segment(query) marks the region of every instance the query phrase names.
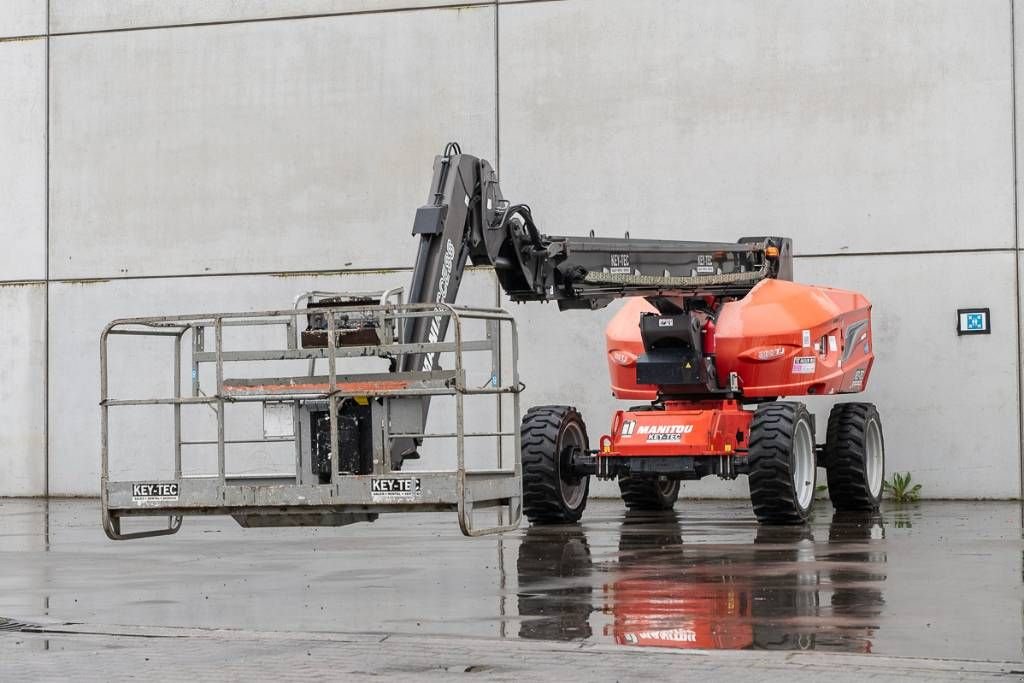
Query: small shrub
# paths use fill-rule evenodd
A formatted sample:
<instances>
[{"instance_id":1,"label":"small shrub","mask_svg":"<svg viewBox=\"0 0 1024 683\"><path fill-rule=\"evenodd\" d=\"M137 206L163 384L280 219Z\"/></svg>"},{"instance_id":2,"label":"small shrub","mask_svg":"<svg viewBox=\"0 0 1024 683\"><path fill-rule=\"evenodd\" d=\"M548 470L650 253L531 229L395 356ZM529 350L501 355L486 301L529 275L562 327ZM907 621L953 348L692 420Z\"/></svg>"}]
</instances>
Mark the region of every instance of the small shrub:
<instances>
[{"instance_id":1,"label":"small shrub","mask_svg":"<svg viewBox=\"0 0 1024 683\"><path fill-rule=\"evenodd\" d=\"M920 497L921 484L915 484L911 485L913 479L908 471L903 473L894 473L889 481L883 481L883 489L889 493L892 500L898 503L917 502Z\"/></svg>"}]
</instances>

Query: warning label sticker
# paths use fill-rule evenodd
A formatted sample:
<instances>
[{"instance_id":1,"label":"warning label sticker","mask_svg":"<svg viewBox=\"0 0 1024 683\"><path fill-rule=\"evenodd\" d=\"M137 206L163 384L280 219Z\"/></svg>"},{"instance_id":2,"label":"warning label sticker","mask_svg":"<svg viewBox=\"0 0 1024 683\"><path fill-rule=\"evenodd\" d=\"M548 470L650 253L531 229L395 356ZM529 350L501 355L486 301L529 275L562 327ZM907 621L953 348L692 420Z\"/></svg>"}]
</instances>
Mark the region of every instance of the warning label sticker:
<instances>
[{"instance_id":1,"label":"warning label sticker","mask_svg":"<svg viewBox=\"0 0 1024 683\"><path fill-rule=\"evenodd\" d=\"M179 495L179 483L137 483L132 485L132 501L136 503L153 502L177 502Z\"/></svg>"},{"instance_id":2,"label":"warning label sticker","mask_svg":"<svg viewBox=\"0 0 1024 683\"><path fill-rule=\"evenodd\" d=\"M863 387L863 381L866 373L864 368L860 368L855 371L853 375L851 384L851 388L859 390Z\"/></svg>"},{"instance_id":3,"label":"warning label sticker","mask_svg":"<svg viewBox=\"0 0 1024 683\"><path fill-rule=\"evenodd\" d=\"M816 370L816 357L812 356L806 356L804 357L796 357L793 359L792 372L794 374L813 374Z\"/></svg>"},{"instance_id":4,"label":"warning label sticker","mask_svg":"<svg viewBox=\"0 0 1024 683\"><path fill-rule=\"evenodd\" d=\"M417 478L372 478L371 483L371 499L375 502L418 502L422 497L421 479Z\"/></svg>"}]
</instances>

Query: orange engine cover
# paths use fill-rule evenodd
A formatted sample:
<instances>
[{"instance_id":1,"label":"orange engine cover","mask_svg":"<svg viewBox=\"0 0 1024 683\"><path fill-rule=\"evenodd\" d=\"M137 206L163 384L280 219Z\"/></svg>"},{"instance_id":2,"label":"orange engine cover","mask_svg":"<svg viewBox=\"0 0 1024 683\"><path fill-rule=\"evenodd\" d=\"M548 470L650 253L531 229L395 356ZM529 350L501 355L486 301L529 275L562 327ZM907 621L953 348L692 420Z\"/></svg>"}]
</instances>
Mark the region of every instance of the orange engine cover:
<instances>
[{"instance_id":1,"label":"orange engine cover","mask_svg":"<svg viewBox=\"0 0 1024 683\"><path fill-rule=\"evenodd\" d=\"M736 372L742 395L749 397L766 397L860 392L866 387L874 357L871 333L871 303L859 293L768 278L756 285L743 299L723 304L718 313L715 329L715 368L723 389L731 373ZM657 311L643 299L630 299L608 324L606 334L609 368L613 394L622 399L654 400L657 396L657 386L637 384L635 362L644 351L639 325L641 313Z\"/></svg>"}]
</instances>

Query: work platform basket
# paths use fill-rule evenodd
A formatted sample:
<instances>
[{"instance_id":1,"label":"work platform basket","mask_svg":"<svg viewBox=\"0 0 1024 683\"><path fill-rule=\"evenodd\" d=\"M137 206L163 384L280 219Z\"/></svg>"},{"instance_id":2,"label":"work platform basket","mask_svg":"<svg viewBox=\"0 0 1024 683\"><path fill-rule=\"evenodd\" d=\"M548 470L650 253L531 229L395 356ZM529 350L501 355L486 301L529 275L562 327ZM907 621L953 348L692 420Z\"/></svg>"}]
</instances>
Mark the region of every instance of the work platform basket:
<instances>
[{"instance_id":1,"label":"work platform basket","mask_svg":"<svg viewBox=\"0 0 1024 683\"><path fill-rule=\"evenodd\" d=\"M107 536L118 540L176 533L186 515L230 515L244 527L334 525L373 520L383 512L456 511L462 533L473 536L516 528L522 512L518 354L515 319L501 309L401 303L401 289L341 294L310 292L299 297L293 309L119 319L106 326L100 337L102 522ZM167 525L154 529L122 531L123 518L167 516ZM498 508L497 524L474 526L474 509ZM406 330L414 325L429 326L428 342L408 343ZM157 415L117 418L118 411L157 411ZM445 444L440 457L428 451L431 442ZM467 431L467 411L471 411L474 430ZM433 461L446 461L447 467L431 468Z\"/></svg>"}]
</instances>

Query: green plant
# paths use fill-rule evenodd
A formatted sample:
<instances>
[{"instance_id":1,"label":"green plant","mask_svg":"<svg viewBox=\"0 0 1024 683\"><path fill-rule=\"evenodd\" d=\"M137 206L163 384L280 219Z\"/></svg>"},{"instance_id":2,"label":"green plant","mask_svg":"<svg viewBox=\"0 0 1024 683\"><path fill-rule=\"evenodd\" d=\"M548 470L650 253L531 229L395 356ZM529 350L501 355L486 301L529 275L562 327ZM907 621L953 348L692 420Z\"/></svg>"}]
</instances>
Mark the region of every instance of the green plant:
<instances>
[{"instance_id":1,"label":"green plant","mask_svg":"<svg viewBox=\"0 0 1024 683\"><path fill-rule=\"evenodd\" d=\"M917 484L911 485L912 478L910 472L894 473L889 481L883 481L883 489L888 492L894 502L901 503L918 501L920 496L921 484Z\"/></svg>"}]
</instances>

